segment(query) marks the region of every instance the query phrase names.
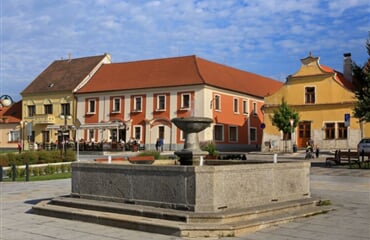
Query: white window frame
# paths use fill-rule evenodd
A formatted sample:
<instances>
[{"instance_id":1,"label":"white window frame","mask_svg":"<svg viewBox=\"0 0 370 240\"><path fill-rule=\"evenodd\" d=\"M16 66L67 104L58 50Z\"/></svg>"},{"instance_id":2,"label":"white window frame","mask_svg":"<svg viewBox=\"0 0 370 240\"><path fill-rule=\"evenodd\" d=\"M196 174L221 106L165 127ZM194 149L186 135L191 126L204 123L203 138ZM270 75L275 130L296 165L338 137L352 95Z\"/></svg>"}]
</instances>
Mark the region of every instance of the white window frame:
<instances>
[{"instance_id":1,"label":"white window frame","mask_svg":"<svg viewBox=\"0 0 370 240\"><path fill-rule=\"evenodd\" d=\"M249 109L248 104L248 100L243 99L245 100L242 101L243 107L242 105L243 109L243 113L244 115L248 115Z\"/></svg>"},{"instance_id":2,"label":"white window frame","mask_svg":"<svg viewBox=\"0 0 370 240\"><path fill-rule=\"evenodd\" d=\"M134 139L136 140L140 140L138 141L142 142L142 132L143 128L142 125L134 125L133 129L134 131L133 130ZM137 133L137 129L139 129L139 137L138 139L136 135Z\"/></svg>"},{"instance_id":3,"label":"white window frame","mask_svg":"<svg viewBox=\"0 0 370 240\"><path fill-rule=\"evenodd\" d=\"M112 112L115 113L120 113L121 111L121 98L119 97L114 97L112 100L112 104L113 104L112 108ZM118 109L116 109L116 101L118 101Z\"/></svg>"},{"instance_id":4,"label":"white window frame","mask_svg":"<svg viewBox=\"0 0 370 240\"><path fill-rule=\"evenodd\" d=\"M238 142L238 127L236 126L231 125L230 127L229 125L229 142L234 142L234 143ZM236 132L234 133L236 134L235 139L231 139L231 129L235 129Z\"/></svg>"},{"instance_id":5,"label":"white window frame","mask_svg":"<svg viewBox=\"0 0 370 240\"><path fill-rule=\"evenodd\" d=\"M253 127L250 127L249 130L249 136L250 142L257 142L258 139L257 128ZM255 132L255 134L252 134L252 130L251 132L252 128Z\"/></svg>"},{"instance_id":6,"label":"white window frame","mask_svg":"<svg viewBox=\"0 0 370 240\"><path fill-rule=\"evenodd\" d=\"M189 93L182 93L181 96L181 109L185 110L189 110L191 107L191 94ZM188 106L185 106L185 96L188 96Z\"/></svg>"},{"instance_id":7,"label":"white window frame","mask_svg":"<svg viewBox=\"0 0 370 240\"><path fill-rule=\"evenodd\" d=\"M134 112L142 112L142 96L135 96L134 99ZM139 102L140 104L137 103ZM137 108L138 107L140 108Z\"/></svg>"},{"instance_id":8,"label":"white window frame","mask_svg":"<svg viewBox=\"0 0 370 240\"><path fill-rule=\"evenodd\" d=\"M161 95L157 95L157 109L155 110L160 111L165 111L166 109L166 95L162 94ZM163 98L163 108L161 108L161 98Z\"/></svg>"},{"instance_id":9,"label":"white window frame","mask_svg":"<svg viewBox=\"0 0 370 240\"><path fill-rule=\"evenodd\" d=\"M238 114L239 112L239 99L238 98L234 98L233 101L233 110L235 114Z\"/></svg>"},{"instance_id":10,"label":"white window frame","mask_svg":"<svg viewBox=\"0 0 370 240\"><path fill-rule=\"evenodd\" d=\"M214 95L214 100L215 102L214 107L215 111L221 111L221 96L217 94L218 95Z\"/></svg>"},{"instance_id":11,"label":"white window frame","mask_svg":"<svg viewBox=\"0 0 370 240\"><path fill-rule=\"evenodd\" d=\"M253 102L253 115L256 116L258 115L257 102Z\"/></svg>"},{"instance_id":12,"label":"white window frame","mask_svg":"<svg viewBox=\"0 0 370 240\"><path fill-rule=\"evenodd\" d=\"M95 114L96 112L96 99L88 99L88 114ZM93 102L93 109L94 107L93 111L91 111L92 109L91 110L92 106L91 106L92 104Z\"/></svg>"},{"instance_id":13,"label":"white window frame","mask_svg":"<svg viewBox=\"0 0 370 240\"><path fill-rule=\"evenodd\" d=\"M213 132L214 136L213 137L215 142L223 142L225 138L224 137L225 133L224 132L224 125L222 124L215 124L214 127ZM221 127L221 139L216 139L215 136L216 138L215 129L217 127Z\"/></svg>"},{"instance_id":14,"label":"white window frame","mask_svg":"<svg viewBox=\"0 0 370 240\"><path fill-rule=\"evenodd\" d=\"M20 139L20 130L10 130L8 134L8 142L18 142Z\"/></svg>"}]
</instances>

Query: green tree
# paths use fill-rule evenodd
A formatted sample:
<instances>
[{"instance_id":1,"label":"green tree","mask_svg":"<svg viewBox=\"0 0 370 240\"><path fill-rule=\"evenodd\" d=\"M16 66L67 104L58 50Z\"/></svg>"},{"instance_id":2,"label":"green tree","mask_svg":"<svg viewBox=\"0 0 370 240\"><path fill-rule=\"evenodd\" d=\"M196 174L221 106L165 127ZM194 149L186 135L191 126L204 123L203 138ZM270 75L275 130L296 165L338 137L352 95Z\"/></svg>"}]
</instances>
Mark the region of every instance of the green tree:
<instances>
[{"instance_id":1,"label":"green tree","mask_svg":"<svg viewBox=\"0 0 370 240\"><path fill-rule=\"evenodd\" d=\"M274 116L270 116L273 126L276 126L279 130L283 132L284 136L283 137L284 140L288 140L289 133L298 125L299 119L299 114L291 108L288 105L284 99L282 99L282 101L278 108L279 109L274 110L273 115ZM291 124L291 120L293 120L293 127Z\"/></svg>"},{"instance_id":2,"label":"green tree","mask_svg":"<svg viewBox=\"0 0 370 240\"><path fill-rule=\"evenodd\" d=\"M360 120L360 122L370 122L370 36L366 43L366 46L369 57L367 62L362 67L357 65L355 62L353 65L354 82L356 87L355 94L358 101L356 102L354 110L354 116Z\"/></svg>"}]
</instances>

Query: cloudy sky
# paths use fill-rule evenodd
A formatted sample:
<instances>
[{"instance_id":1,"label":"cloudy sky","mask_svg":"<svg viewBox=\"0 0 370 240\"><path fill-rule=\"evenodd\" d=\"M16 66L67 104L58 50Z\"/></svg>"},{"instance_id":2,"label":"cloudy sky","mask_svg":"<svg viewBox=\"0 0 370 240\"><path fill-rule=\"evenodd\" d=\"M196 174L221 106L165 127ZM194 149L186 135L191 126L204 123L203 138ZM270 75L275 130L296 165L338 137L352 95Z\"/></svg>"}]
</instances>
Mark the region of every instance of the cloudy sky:
<instances>
[{"instance_id":1,"label":"cloudy sky","mask_svg":"<svg viewBox=\"0 0 370 240\"><path fill-rule=\"evenodd\" d=\"M0 20L1 65L0 74L0 94L7 94L19 101L21 91L50 64L55 60L68 57L71 53L73 58L110 53L114 62L121 62L148 59L190 55L194 55L223 64L283 81L288 75L296 72L299 68L301 58L307 57L310 51L315 56L319 56L321 63L342 72L343 53L351 52L353 61L361 65L367 60L365 45L370 30L370 0L250 0L155 0L151 1L133 0L0 0L1 15Z\"/></svg>"}]
</instances>

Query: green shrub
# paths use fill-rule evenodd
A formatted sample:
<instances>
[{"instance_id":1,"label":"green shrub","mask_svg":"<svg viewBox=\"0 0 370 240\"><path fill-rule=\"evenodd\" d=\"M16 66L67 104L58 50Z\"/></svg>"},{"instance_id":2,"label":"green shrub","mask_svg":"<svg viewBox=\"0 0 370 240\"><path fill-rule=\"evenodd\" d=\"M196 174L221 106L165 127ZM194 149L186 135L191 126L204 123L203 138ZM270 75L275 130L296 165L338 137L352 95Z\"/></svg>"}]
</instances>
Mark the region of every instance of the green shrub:
<instances>
[{"instance_id":1,"label":"green shrub","mask_svg":"<svg viewBox=\"0 0 370 240\"><path fill-rule=\"evenodd\" d=\"M30 167L30 172L31 172L33 176L39 176L40 174L40 168L38 167L32 167L31 169Z\"/></svg>"},{"instance_id":2,"label":"green shrub","mask_svg":"<svg viewBox=\"0 0 370 240\"><path fill-rule=\"evenodd\" d=\"M35 164L39 163L39 159L38 152L31 151L27 151L22 154L23 156L23 162L18 164L22 164L22 165L26 163L27 161L30 164Z\"/></svg>"},{"instance_id":3,"label":"green shrub","mask_svg":"<svg viewBox=\"0 0 370 240\"><path fill-rule=\"evenodd\" d=\"M160 159L160 152L154 151L143 151L145 152L141 152L138 156L155 156L153 157L157 160L158 159Z\"/></svg>"},{"instance_id":4,"label":"green shrub","mask_svg":"<svg viewBox=\"0 0 370 240\"><path fill-rule=\"evenodd\" d=\"M16 173L17 171L16 175L17 173L17 177L24 177L25 175L25 168L18 168L20 167L16 168Z\"/></svg>"},{"instance_id":5,"label":"green shrub","mask_svg":"<svg viewBox=\"0 0 370 240\"><path fill-rule=\"evenodd\" d=\"M65 162L71 162L76 161L76 153L74 151L70 150L69 149L66 153L66 158L62 161Z\"/></svg>"},{"instance_id":6,"label":"green shrub","mask_svg":"<svg viewBox=\"0 0 370 240\"><path fill-rule=\"evenodd\" d=\"M38 157L38 163L42 164L43 163L47 163L51 162L51 157L49 153L50 152L44 151L39 151L38 153L37 151Z\"/></svg>"},{"instance_id":7,"label":"green shrub","mask_svg":"<svg viewBox=\"0 0 370 240\"><path fill-rule=\"evenodd\" d=\"M6 167L4 166L9 166L9 163L7 155L3 154L0 154L0 166Z\"/></svg>"},{"instance_id":8,"label":"green shrub","mask_svg":"<svg viewBox=\"0 0 370 240\"><path fill-rule=\"evenodd\" d=\"M13 153L8 153L6 154L8 161L9 165L16 164L17 166L17 159L15 154Z\"/></svg>"},{"instance_id":9,"label":"green shrub","mask_svg":"<svg viewBox=\"0 0 370 240\"><path fill-rule=\"evenodd\" d=\"M62 164L61 166L60 164L60 172L63 173L67 172L67 168L66 164Z\"/></svg>"}]
</instances>

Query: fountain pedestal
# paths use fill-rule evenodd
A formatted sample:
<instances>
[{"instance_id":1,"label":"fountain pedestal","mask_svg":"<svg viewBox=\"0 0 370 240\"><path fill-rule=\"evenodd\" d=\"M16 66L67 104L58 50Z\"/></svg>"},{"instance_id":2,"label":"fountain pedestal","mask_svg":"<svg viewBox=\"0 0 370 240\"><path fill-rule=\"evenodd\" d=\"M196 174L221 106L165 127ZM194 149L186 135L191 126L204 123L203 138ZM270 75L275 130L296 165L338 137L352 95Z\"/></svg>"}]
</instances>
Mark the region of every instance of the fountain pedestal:
<instances>
[{"instance_id":1,"label":"fountain pedestal","mask_svg":"<svg viewBox=\"0 0 370 240\"><path fill-rule=\"evenodd\" d=\"M175 151L174 154L178 156L181 165L199 165L200 158L205 156L209 153L207 151L203 151L200 149L198 133L202 131L209 126L214 121L210 118L202 117L187 117L185 118L175 118L171 120L179 129L183 131L185 139L184 147L185 148L179 151Z\"/></svg>"}]
</instances>

